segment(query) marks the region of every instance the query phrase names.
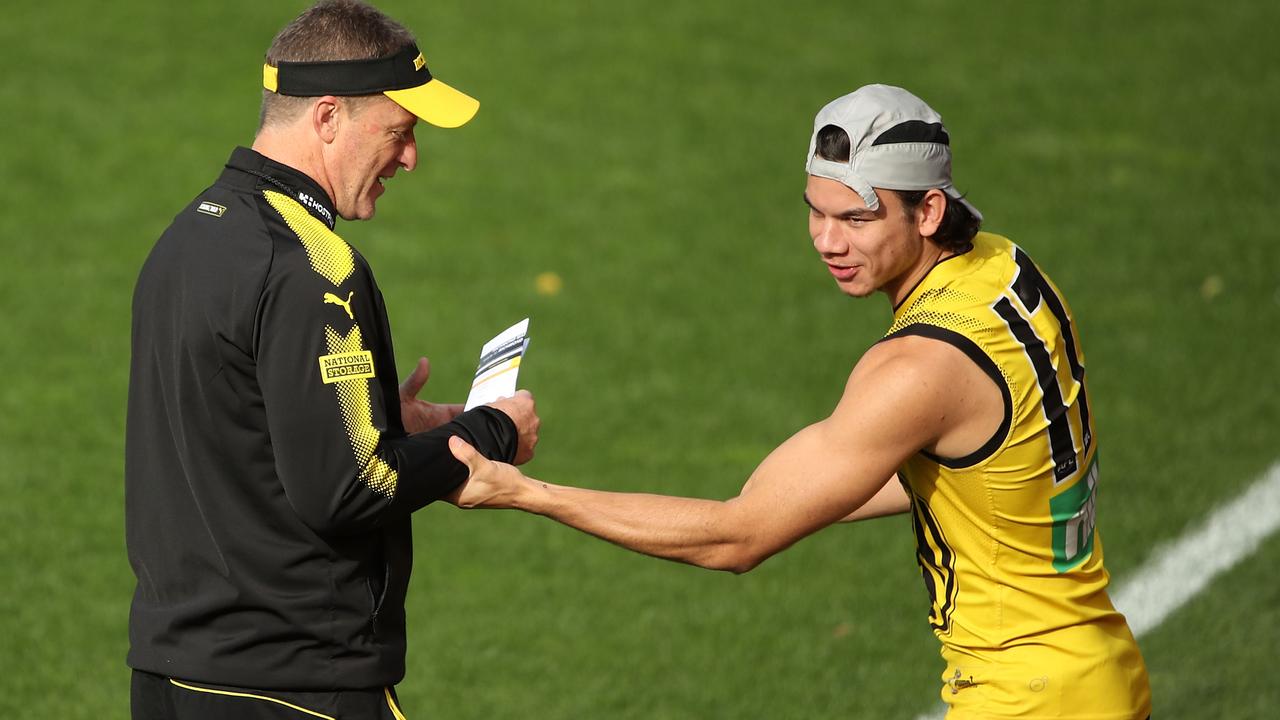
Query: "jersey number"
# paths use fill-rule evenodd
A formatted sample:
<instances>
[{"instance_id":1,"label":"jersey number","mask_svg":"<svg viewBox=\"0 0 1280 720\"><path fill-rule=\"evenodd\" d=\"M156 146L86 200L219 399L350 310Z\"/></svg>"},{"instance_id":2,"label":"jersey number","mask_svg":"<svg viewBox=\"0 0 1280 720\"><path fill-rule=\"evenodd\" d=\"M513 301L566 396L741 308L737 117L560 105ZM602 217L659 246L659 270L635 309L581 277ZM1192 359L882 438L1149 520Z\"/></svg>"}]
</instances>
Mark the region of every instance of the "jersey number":
<instances>
[{"instance_id":1,"label":"jersey number","mask_svg":"<svg viewBox=\"0 0 1280 720\"><path fill-rule=\"evenodd\" d=\"M1054 464L1055 482L1060 482L1074 475L1078 469L1077 452L1072 436L1067 406L1064 402L1056 371L1045 343L1007 297L1003 297L993 305L1023 348L1031 362L1041 391L1043 411L1049 422L1049 439ZM1086 457L1092 442L1089 409L1084 386L1084 369L1075 343L1072 323L1064 304L1046 279L1026 254L1015 247L1015 257L1019 270L1011 286L1028 313L1034 313L1043 301L1058 322L1063 339L1072 377L1077 384L1083 446L1078 456Z\"/></svg>"},{"instance_id":2,"label":"jersey number","mask_svg":"<svg viewBox=\"0 0 1280 720\"><path fill-rule=\"evenodd\" d=\"M1041 393L1043 411L1049 422L1048 435L1054 466L1055 485L1073 477L1079 468L1078 459L1087 457L1092 443L1089 407L1084 384L1084 369L1074 337L1072 322L1063 302L1051 285L1026 254L1015 247L1015 259L1019 270L1010 287L1029 316L1044 303L1058 323L1071 375L1077 386L1076 401L1079 407L1082 447L1078 452L1073 439L1068 412L1058 380L1058 375L1045 342L1009 298L1003 297L993 306L1022 346L1033 367ZM1096 512L1097 461L1096 457L1083 478L1050 500L1050 510L1053 522L1053 566L1059 572L1066 572L1092 554Z\"/></svg>"}]
</instances>

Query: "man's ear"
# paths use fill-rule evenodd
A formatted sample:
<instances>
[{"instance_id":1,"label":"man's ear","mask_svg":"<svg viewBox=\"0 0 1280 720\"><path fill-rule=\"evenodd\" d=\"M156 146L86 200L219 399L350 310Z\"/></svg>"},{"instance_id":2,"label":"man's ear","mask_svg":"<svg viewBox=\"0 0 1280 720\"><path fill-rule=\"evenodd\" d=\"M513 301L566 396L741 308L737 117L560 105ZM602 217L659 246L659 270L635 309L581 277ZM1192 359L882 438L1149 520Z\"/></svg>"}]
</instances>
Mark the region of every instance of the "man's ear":
<instances>
[{"instance_id":1,"label":"man's ear","mask_svg":"<svg viewBox=\"0 0 1280 720\"><path fill-rule=\"evenodd\" d=\"M315 100L311 107L311 121L313 129L318 137L326 144L332 143L336 137L341 116L338 99L334 96L326 95Z\"/></svg>"},{"instance_id":2,"label":"man's ear","mask_svg":"<svg viewBox=\"0 0 1280 720\"><path fill-rule=\"evenodd\" d=\"M916 211L916 219L920 235L924 237L932 237L940 227L948 199L940 189L929 189Z\"/></svg>"}]
</instances>

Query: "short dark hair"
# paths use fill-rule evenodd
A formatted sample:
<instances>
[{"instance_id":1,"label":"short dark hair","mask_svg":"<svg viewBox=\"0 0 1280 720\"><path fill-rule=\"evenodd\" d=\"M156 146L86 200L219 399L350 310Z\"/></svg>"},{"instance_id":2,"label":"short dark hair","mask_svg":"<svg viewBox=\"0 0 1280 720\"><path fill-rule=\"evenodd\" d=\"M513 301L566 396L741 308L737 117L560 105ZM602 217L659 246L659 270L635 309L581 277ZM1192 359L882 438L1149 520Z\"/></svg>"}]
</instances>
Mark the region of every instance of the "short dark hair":
<instances>
[{"instance_id":1,"label":"short dark hair","mask_svg":"<svg viewBox=\"0 0 1280 720\"><path fill-rule=\"evenodd\" d=\"M929 239L945 250L961 253L971 249L973 239L981 227L981 222L963 203L953 201L948 195L943 217L937 230ZM818 132L816 152L823 159L838 162L848 162L851 150L851 141L844 130L834 125L826 125ZM927 190L916 191L890 190L898 197L908 218L912 218L927 194Z\"/></svg>"},{"instance_id":2,"label":"short dark hair","mask_svg":"<svg viewBox=\"0 0 1280 720\"><path fill-rule=\"evenodd\" d=\"M265 63L276 67L280 61L305 62L343 60L359 60L384 57L416 43L414 36L404 27L374 7L360 0L320 0L287 25L275 36L266 54ZM291 122L310 104L310 98L286 96L264 89L258 128ZM354 110L368 95L343 98Z\"/></svg>"}]
</instances>

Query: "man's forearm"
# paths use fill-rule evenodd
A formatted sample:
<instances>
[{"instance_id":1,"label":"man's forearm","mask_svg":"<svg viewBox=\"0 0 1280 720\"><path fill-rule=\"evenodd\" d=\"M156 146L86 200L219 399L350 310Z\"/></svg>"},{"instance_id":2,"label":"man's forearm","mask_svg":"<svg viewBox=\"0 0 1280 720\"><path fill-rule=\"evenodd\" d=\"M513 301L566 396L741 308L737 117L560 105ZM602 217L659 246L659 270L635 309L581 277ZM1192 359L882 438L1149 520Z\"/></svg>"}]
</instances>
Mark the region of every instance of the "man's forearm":
<instances>
[{"instance_id":1,"label":"man's forearm","mask_svg":"<svg viewBox=\"0 0 1280 720\"><path fill-rule=\"evenodd\" d=\"M734 530L742 524L733 522L734 502L662 496L649 494L608 492L556 485L529 478L528 486L516 498L512 507L544 516L635 552L712 569L745 572L765 559L752 549L751 538Z\"/></svg>"}]
</instances>

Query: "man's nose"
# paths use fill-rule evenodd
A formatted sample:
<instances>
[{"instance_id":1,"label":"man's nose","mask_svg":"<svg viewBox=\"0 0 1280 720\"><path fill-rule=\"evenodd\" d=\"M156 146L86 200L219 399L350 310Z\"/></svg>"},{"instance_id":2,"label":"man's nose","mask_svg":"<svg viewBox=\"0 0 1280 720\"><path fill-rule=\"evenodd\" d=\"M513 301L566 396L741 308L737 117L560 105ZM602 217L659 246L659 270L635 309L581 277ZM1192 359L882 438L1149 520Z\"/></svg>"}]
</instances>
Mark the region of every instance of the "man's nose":
<instances>
[{"instance_id":1,"label":"man's nose","mask_svg":"<svg viewBox=\"0 0 1280 720\"><path fill-rule=\"evenodd\" d=\"M416 167L418 160L418 152L416 143L416 139L410 139L404 146L398 160L401 167L407 172L411 171Z\"/></svg>"},{"instance_id":2,"label":"man's nose","mask_svg":"<svg viewBox=\"0 0 1280 720\"><path fill-rule=\"evenodd\" d=\"M829 219L822 219L812 229L812 238L815 249L821 254L840 254L841 246L833 221Z\"/></svg>"}]
</instances>

